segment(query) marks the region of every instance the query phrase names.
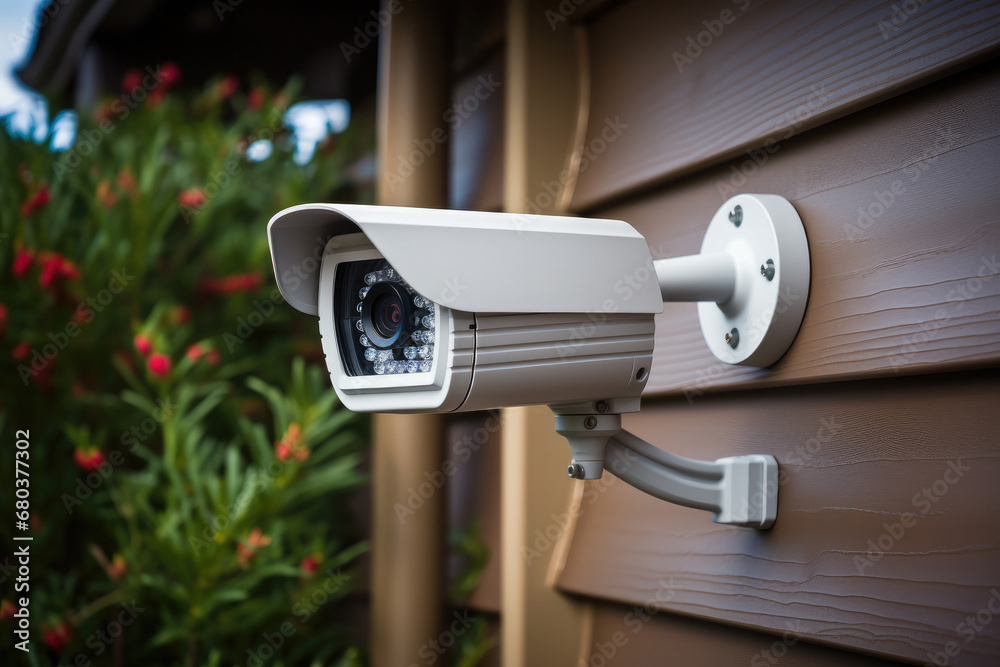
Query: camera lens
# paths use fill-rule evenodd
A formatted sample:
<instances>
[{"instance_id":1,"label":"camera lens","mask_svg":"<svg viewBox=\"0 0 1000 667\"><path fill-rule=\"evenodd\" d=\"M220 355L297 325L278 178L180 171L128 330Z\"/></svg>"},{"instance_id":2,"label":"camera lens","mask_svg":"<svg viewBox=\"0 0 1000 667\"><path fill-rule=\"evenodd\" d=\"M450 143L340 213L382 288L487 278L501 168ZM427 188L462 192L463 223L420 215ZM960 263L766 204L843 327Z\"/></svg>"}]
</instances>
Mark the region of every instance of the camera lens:
<instances>
[{"instance_id":1,"label":"camera lens","mask_svg":"<svg viewBox=\"0 0 1000 667\"><path fill-rule=\"evenodd\" d=\"M376 297L372 304L371 317L372 324L379 336L386 339L390 339L396 336L402 325L402 303L396 294L381 294Z\"/></svg>"},{"instance_id":2,"label":"camera lens","mask_svg":"<svg viewBox=\"0 0 1000 667\"><path fill-rule=\"evenodd\" d=\"M388 349L406 340L410 333L412 313L411 298L405 288L397 283L387 282L380 282L371 286L361 304L361 319L364 332L373 346L382 349Z\"/></svg>"}]
</instances>

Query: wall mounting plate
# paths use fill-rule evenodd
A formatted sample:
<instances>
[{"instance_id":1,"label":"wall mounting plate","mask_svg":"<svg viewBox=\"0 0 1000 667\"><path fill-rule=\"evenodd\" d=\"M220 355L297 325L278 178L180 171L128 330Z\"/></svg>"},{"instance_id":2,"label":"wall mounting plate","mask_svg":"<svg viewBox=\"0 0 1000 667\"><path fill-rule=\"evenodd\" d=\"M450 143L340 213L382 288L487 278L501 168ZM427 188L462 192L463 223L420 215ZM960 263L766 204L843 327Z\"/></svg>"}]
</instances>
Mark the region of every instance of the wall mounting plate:
<instances>
[{"instance_id":1,"label":"wall mounting plate","mask_svg":"<svg viewBox=\"0 0 1000 667\"><path fill-rule=\"evenodd\" d=\"M807 304L810 282L810 262L808 242L801 219L789 201L777 195L741 194L727 201L710 222L701 249L702 256L728 252L735 264L735 284L732 297L722 303L703 301L698 304L699 319L704 337L713 354L723 362L764 368L774 363L787 351L799 330Z\"/></svg>"}]
</instances>

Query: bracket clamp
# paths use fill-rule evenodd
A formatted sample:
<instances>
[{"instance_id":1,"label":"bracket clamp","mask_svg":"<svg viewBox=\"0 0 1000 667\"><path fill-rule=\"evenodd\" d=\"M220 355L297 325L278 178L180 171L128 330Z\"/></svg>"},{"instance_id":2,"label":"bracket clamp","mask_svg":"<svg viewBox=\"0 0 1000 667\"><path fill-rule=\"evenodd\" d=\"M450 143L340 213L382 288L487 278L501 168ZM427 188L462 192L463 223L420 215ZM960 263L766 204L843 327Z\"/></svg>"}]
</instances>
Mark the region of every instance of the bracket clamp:
<instances>
[{"instance_id":1,"label":"bracket clamp","mask_svg":"<svg viewBox=\"0 0 1000 667\"><path fill-rule=\"evenodd\" d=\"M569 415L556 413L555 430L568 439L574 457L568 469L568 476L579 479L599 479L604 469L644 492L666 501L688 507L710 511L716 523L762 529L770 528L777 515L778 465L774 457L767 455L750 455L722 458L713 462L688 459L665 452L621 428L621 416L616 414Z\"/></svg>"}]
</instances>

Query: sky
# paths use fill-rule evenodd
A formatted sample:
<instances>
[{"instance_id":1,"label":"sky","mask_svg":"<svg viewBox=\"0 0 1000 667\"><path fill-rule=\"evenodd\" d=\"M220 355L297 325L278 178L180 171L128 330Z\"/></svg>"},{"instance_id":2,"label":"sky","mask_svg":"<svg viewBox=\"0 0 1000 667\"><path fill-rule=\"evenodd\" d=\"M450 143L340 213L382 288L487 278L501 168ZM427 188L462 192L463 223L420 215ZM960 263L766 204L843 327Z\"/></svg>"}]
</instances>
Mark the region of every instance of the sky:
<instances>
[{"instance_id":1,"label":"sky","mask_svg":"<svg viewBox=\"0 0 1000 667\"><path fill-rule=\"evenodd\" d=\"M0 0L0 116L14 112L15 116L12 120L16 129L30 126L32 115L39 121L45 121L44 102L38 94L25 87L13 74L13 69L25 59L33 43L37 13L41 0Z\"/></svg>"},{"instance_id":2,"label":"sky","mask_svg":"<svg viewBox=\"0 0 1000 667\"><path fill-rule=\"evenodd\" d=\"M8 126L13 134L23 136L33 135L34 140L39 143L45 141L51 130L61 130L52 145L53 150L63 150L72 144L76 126L73 113L55 113L51 129L47 103L41 95L23 85L12 71L25 60L33 46L39 8L45 0L0 0L0 118L8 117ZM316 100L293 105L286 114L285 122L294 131L296 146L294 160L300 165L310 161L319 142L329 134L342 132L348 125L350 118L350 107L346 100ZM267 146L255 150L265 160L270 154L270 141Z\"/></svg>"}]
</instances>

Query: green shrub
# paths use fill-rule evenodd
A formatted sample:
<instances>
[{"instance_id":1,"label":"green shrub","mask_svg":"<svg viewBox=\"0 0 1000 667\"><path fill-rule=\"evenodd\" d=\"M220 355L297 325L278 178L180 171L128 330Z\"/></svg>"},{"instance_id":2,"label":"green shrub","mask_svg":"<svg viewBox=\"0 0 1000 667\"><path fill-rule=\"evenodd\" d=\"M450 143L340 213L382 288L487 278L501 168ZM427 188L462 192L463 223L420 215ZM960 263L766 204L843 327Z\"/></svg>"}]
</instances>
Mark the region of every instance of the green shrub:
<instances>
[{"instance_id":1,"label":"green shrub","mask_svg":"<svg viewBox=\"0 0 1000 667\"><path fill-rule=\"evenodd\" d=\"M371 201L371 190L347 175L372 144L366 112L358 114L347 132L324 143L306 167L292 163L290 137L279 121L293 86L274 94L260 86L244 95L226 78L195 94L182 94L168 79L144 94L135 109L107 99L98 110L80 110L81 125L73 148L60 154L0 131L0 347L5 374L0 403L2 544L11 546L13 535L31 535L30 656L14 650L16 558L1 551L0 662L7 664L227 665L238 664L360 664L361 656L337 603L356 582L351 562L366 549L346 500L366 478L357 468L367 443L367 421L342 409L325 376L314 321L285 306L274 286L264 226L274 212L302 201ZM30 529L21 532L15 525L15 432L30 434ZM242 153L251 140L272 138L275 155L251 164Z\"/></svg>"}]
</instances>

